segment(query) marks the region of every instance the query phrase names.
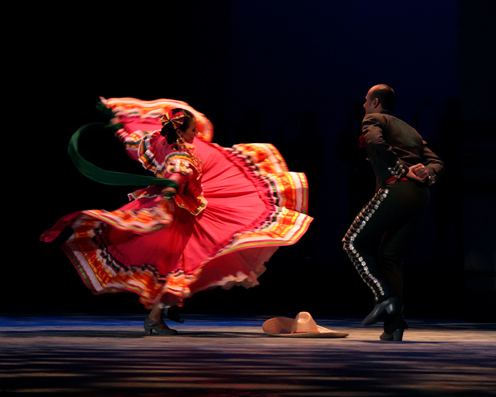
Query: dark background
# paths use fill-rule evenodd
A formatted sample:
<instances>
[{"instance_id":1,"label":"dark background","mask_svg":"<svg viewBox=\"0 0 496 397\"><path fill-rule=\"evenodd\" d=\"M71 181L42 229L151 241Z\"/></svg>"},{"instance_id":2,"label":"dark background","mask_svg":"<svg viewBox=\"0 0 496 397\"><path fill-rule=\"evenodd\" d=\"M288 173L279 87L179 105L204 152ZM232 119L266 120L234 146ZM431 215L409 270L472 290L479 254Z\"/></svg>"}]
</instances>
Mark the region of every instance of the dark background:
<instances>
[{"instance_id":1,"label":"dark background","mask_svg":"<svg viewBox=\"0 0 496 397\"><path fill-rule=\"evenodd\" d=\"M326 316L362 316L370 310L373 298L342 250L341 239L357 211L373 195L373 174L358 145L365 93L376 83L390 84L397 92L396 115L414 126L446 162L445 175L432 190L433 200L406 264L406 316L461 317L476 321L496 321L496 263L494 138L496 13L492 0L320 1L210 1L117 2L114 6L76 1L66 5L7 6L5 14L4 113L7 130L4 136L4 229L0 311L14 313L65 312L71 313L122 312L145 312L134 294L91 295L57 245L38 242L39 235L59 217L71 211L94 208L114 209L126 203L128 188L99 185L82 177L70 162L66 150L69 138L81 124L104 120L94 107L99 97L129 96L146 100L169 98L182 100L208 116L215 126L214 142L227 146L243 142L271 142L281 151L291 170L307 173L310 187L310 215L316 218L299 244L276 251L257 288L209 291L190 298L182 312L208 314L261 314L294 315L303 310ZM97 142L85 142L82 149L87 158L103 168L141 173L141 167L129 160L113 136L104 136Z\"/></svg>"}]
</instances>

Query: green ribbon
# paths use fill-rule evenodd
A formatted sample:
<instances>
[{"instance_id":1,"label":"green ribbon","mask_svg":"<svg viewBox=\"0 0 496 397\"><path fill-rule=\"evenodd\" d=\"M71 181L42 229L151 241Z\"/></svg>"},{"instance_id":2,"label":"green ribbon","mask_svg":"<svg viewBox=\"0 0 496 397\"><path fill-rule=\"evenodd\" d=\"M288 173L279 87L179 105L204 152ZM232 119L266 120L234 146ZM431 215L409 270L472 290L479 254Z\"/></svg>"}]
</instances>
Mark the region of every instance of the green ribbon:
<instances>
[{"instance_id":1,"label":"green ribbon","mask_svg":"<svg viewBox=\"0 0 496 397\"><path fill-rule=\"evenodd\" d=\"M85 134L96 127L103 128L112 128L108 124L102 123L89 123L79 128L73 135L70 140L68 148L68 153L72 161L78 170L86 177L94 181L102 184L118 186L139 186L160 185L164 187L172 187L177 189L177 183L172 180L163 178L152 177L106 170L98 167L83 158L79 152L78 146L81 135Z\"/></svg>"}]
</instances>

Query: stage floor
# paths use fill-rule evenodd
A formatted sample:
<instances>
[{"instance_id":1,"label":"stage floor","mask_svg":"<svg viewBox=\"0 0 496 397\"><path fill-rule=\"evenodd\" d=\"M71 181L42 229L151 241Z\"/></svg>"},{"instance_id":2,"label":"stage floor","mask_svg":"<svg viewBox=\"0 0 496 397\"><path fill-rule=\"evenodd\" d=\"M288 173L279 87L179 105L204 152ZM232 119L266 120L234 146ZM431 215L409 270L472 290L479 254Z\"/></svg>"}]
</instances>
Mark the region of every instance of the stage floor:
<instances>
[{"instance_id":1,"label":"stage floor","mask_svg":"<svg viewBox=\"0 0 496 397\"><path fill-rule=\"evenodd\" d=\"M169 337L144 335L143 317L135 315L107 316L80 315L14 316L0 316L0 393L26 393L92 396L216 396L233 397L270 396L274 397L295 396L483 396L496 395L496 324L478 324L455 321L411 320L403 342L395 343L378 341L382 326L361 327L359 319L315 318L320 326L350 333L348 337L341 339L271 337L264 334L261 327L267 317L212 317L188 315L184 324L172 323L180 335Z\"/></svg>"}]
</instances>

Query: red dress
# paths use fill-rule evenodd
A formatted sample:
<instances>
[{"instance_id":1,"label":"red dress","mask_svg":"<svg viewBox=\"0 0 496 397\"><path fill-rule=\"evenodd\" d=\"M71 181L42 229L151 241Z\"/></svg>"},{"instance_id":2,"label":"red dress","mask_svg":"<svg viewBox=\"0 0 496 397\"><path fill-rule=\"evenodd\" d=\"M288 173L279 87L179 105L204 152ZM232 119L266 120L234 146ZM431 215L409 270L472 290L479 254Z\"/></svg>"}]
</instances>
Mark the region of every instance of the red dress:
<instances>
[{"instance_id":1,"label":"red dress","mask_svg":"<svg viewBox=\"0 0 496 397\"><path fill-rule=\"evenodd\" d=\"M124 144L129 155L157 176L174 180L178 183L178 193L172 201L160 197L161 187L150 186L130 194L131 202L115 211L89 210L67 214L41 236L42 241L53 241L66 226L71 226L74 232L62 247L87 286L95 293L132 291L138 294L143 305L148 309L159 301L168 306L182 306L184 300L199 291L215 287L230 288L235 285L250 287L257 285L257 279L265 270L265 264L279 246L295 244L306 231L312 219L307 214L308 187L305 175L288 171L285 161L275 147L269 144L245 144L224 148L209 142L213 134L212 126L206 117L183 102L169 100L143 101L132 98L101 99L123 126L116 134ZM186 151L175 150L160 134L160 117L167 110L176 107L186 108L196 115L200 133Z\"/></svg>"}]
</instances>

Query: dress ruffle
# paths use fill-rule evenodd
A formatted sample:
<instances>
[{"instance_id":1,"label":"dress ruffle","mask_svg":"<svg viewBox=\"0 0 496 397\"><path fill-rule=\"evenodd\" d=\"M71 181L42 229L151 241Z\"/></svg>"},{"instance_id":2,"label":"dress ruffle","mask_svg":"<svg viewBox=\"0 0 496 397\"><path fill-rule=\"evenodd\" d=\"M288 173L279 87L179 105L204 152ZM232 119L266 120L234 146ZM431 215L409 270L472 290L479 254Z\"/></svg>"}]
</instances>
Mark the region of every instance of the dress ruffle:
<instances>
[{"instance_id":1,"label":"dress ruffle","mask_svg":"<svg viewBox=\"0 0 496 397\"><path fill-rule=\"evenodd\" d=\"M175 108L181 108L186 109L193 113L196 119L200 137L211 142L213 137L214 131L213 125L208 118L185 102L177 100L167 99L160 99L148 101L128 97L118 98L106 98L100 97L101 101L107 108L111 109L119 121L125 123L125 127L131 132L137 130L142 130L151 131L155 130L161 125L160 118L169 110Z\"/></svg>"}]
</instances>

